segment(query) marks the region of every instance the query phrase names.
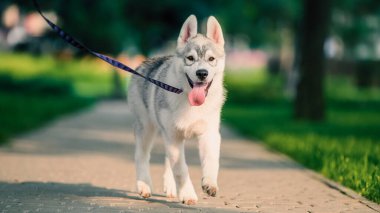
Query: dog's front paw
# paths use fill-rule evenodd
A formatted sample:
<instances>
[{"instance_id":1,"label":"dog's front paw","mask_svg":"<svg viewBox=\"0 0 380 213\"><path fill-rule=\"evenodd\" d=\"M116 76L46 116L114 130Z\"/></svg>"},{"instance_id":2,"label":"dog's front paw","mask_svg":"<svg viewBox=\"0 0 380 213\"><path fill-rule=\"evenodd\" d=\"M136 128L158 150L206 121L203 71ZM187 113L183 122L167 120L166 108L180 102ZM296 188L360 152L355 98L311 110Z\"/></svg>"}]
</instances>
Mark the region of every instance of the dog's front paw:
<instances>
[{"instance_id":1,"label":"dog's front paw","mask_svg":"<svg viewBox=\"0 0 380 213\"><path fill-rule=\"evenodd\" d=\"M181 198L182 203L188 205L195 205L197 203L198 199L195 193L192 195L188 195Z\"/></svg>"},{"instance_id":2,"label":"dog's front paw","mask_svg":"<svg viewBox=\"0 0 380 213\"><path fill-rule=\"evenodd\" d=\"M209 179L205 178L203 178L202 181L202 186L203 192L209 195L210 196L215 197L217 193L218 189L217 185L216 183L212 183Z\"/></svg>"},{"instance_id":3,"label":"dog's front paw","mask_svg":"<svg viewBox=\"0 0 380 213\"><path fill-rule=\"evenodd\" d=\"M215 197L218 190L217 186L213 186L206 184L207 185L202 185L203 192L209 195L210 196Z\"/></svg>"},{"instance_id":4,"label":"dog's front paw","mask_svg":"<svg viewBox=\"0 0 380 213\"><path fill-rule=\"evenodd\" d=\"M165 180L164 187L164 192L166 193L166 197L170 198L174 198L177 197L176 184L174 181L175 180L169 181Z\"/></svg>"},{"instance_id":5,"label":"dog's front paw","mask_svg":"<svg viewBox=\"0 0 380 213\"><path fill-rule=\"evenodd\" d=\"M186 205L195 205L196 204L198 199L196 198L190 198L182 200L182 203Z\"/></svg>"},{"instance_id":6,"label":"dog's front paw","mask_svg":"<svg viewBox=\"0 0 380 213\"><path fill-rule=\"evenodd\" d=\"M197 203L198 199L196 194L193 188L194 187L187 187L180 191L179 193L179 198L182 203L188 205L195 205Z\"/></svg>"},{"instance_id":7,"label":"dog's front paw","mask_svg":"<svg viewBox=\"0 0 380 213\"><path fill-rule=\"evenodd\" d=\"M142 181L137 181L137 188L138 192L143 198L147 198L151 197L151 189L149 185Z\"/></svg>"}]
</instances>

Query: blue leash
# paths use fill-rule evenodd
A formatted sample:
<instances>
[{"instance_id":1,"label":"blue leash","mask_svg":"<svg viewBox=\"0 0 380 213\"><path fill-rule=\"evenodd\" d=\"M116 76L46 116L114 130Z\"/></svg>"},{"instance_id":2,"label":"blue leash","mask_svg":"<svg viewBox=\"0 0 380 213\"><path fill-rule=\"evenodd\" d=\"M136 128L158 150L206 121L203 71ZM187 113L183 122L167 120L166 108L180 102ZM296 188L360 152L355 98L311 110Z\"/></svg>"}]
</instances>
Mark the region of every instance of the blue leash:
<instances>
[{"instance_id":1,"label":"blue leash","mask_svg":"<svg viewBox=\"0 0 380 213\"><path fill-rule=\"evenodd\" d=\"M139 76L167 91L179 94L183 92L183 90L169 85L162 82L145 76L137 72L133 69L127 66L120 62L102 54L93 51L82 44L75 39L67 33L62 30L61 28L54 24L44 16L40 9L40 8L36 0L33 0L34 5L39 13L49 25L60 37L73 46L83 51L85 51L99 58L115 67L119 68L123 70Z\"/></svg>"}]
</instances>

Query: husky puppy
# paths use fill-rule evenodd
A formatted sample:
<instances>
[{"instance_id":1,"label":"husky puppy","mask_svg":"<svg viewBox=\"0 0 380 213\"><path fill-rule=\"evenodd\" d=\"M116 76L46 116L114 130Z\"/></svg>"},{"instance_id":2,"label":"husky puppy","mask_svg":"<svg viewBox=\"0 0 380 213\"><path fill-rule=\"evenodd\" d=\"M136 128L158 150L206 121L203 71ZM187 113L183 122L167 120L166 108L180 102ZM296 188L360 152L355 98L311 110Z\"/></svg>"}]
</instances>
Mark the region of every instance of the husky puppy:
<instances>
[{"instance_id":1,"label":"husky puppy","mask_svg":"<svg viewBox=\"0 0 380 213\"><path fill-rule=\"evenodd\" d=\"M221 27L217 20L212 16L208 18L206 35L198 34L196 17L192 15L187 18L182 27L178 38L176 51L174 55L149 59L140 66L137 71L147 76L183 89L183 94L170 93L139 77L133 76L131 80L128 92L128 103L135 117L135 137L136 143L135 158L137 177L137 190L142 197L147 198L151 196L152 190L152 184L149 169L150 154L156 133L160 132L165 142L166 150L164 180L164 191L168 197L178 197L180 201L188 205L196 203L198 199L188 172L188 167L185 161L184 141L194 137L198 140L200 159L203 173L202 182L203 191L210 196L215 196L218 189L217 180L221 137L219 132L221 109L225 99L223 81L225 63L224 40Z\"/></svg>"}]
</instances>

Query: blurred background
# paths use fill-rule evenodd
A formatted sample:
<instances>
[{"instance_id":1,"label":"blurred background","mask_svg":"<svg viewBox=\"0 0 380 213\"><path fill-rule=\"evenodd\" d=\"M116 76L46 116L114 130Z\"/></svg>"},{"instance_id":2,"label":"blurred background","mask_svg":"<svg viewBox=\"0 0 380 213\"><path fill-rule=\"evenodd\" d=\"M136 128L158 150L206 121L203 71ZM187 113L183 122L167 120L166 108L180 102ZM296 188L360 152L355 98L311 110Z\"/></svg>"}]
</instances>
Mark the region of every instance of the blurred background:
<instances>
[{"instance_id":1,"label":"blurred background","mask_svg":"<svg viewBox=\"0 0 380 213\"><path fill-rule=\"evenodd\" d=\"M248 137L259 140L270 148L285 153L302 164L321 173L325 176L353 189L364 196L379 203L380 197L380 0L342 0L324 1L302 0L246 0L232 1L210 0L179 1L175 0L145 1L119 0L115 1L85 0L81 1L67 0L40 1L43 12L51 20L93 50L109 55L136 69L145 58L173 52L181 25L190 14L195 14L200 22L213 14L222 25L226 42L227 59L225 79L228 96L223 112L223 121ZM58 116L87 107L102 99L124 99L129 75L73 48L59 38L48 26L35 10L31 1L13 0L1 0L0 6L0 144L5 145L10 137L37 127Z\"/></svg>"}]
</instances>

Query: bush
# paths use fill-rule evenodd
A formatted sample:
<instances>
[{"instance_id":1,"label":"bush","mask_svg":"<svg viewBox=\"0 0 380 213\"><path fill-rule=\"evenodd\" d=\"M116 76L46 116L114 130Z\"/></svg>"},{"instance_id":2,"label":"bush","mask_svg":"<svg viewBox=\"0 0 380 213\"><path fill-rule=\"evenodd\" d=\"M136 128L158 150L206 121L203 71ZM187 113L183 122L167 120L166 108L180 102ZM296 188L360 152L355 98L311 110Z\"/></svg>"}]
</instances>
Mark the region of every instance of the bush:
<instances>
[{"instance_id":1,"label":"bush","mask_svg":"<svg viewBox=\"0 0 380 213\"><path fill-rule=\"evenodd\" d=\"M2 74L0 77L0 90L4 92L13 93L20 93L26 95L44 95L69 96L73 96L73 88L70 82L60 79L56 79L48 77L34 77L27 79L18 80L8 75Z\"/></svg>"}]
</instances>

